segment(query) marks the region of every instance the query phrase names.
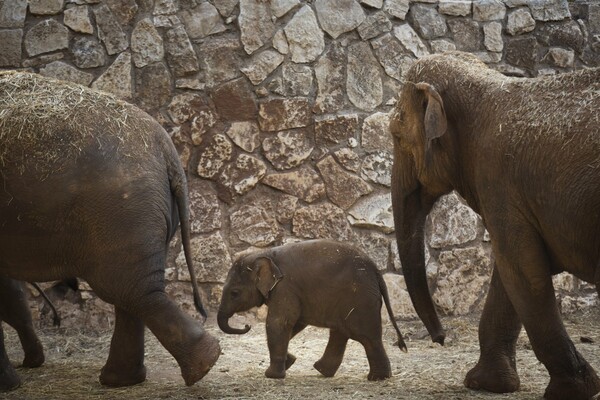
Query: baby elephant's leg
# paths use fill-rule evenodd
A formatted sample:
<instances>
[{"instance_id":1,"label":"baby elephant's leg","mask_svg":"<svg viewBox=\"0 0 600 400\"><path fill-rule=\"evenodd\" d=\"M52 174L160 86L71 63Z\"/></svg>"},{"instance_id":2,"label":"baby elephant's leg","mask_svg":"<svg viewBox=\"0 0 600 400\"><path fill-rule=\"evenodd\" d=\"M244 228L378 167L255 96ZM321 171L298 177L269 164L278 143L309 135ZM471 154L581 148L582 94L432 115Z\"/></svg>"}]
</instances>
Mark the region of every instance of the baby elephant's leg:
<instances>
[{"instance_id":1,"label":"baby elephant's leg","mask_svg":"<svg viewBox=\"0 0 600 400\"><path fill-rule=\"evenodd\" d=\"M328 343L322 358L314 364L314 368L326 377L332 377L338 369L342 361L349 337L334 329L331 329Z\"/></svg>"},{"instance_id":2,"label":"baby elephant's leg","mask_svg":"<svg viewBox=\"0 0 600 400\"><path fill-rule=\"evenodd\" d=\"M364 346L367 356L370 368L370 371L368 375L368 380L374 381L379 380L383 380L391 377L391 366L382 342L381 338L375 339L368 338L361 340L361 344Z\"/></svg>"},{"instance_id":3,"label":"baby elephant's leg","mask_svg":"<svg viewBox=\"0 0 600 400\"><path fill-rule=\"evenodd\" d=\"M296 357L292 354L288 352L287 355L285 364L285 368L286 370L290 368L295 362L296 361ZM307 325L302 323L297 323L294 327L292 331L291 338L295 337L298 333L305 329Z\"/></svg>"}]
</instances>

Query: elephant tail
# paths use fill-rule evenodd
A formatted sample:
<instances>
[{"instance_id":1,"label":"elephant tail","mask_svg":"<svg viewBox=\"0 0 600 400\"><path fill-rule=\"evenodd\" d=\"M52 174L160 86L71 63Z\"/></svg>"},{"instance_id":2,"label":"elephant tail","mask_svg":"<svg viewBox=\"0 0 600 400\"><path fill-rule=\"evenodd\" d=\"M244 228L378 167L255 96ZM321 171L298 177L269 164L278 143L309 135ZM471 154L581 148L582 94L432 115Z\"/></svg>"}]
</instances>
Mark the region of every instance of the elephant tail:
<instances>
[{"instance_id":1,"label":"elephant tail","mask_svg":"<svg viewBox=\"0 0 600 400\"><path fill-rule=\"evenodd\" d=\"M186 262L190 276L193 292L195 308L206 321L208 315L202 303L199 291L191 253L191 247L190 240L191 232L187 185L184 170L180 163L176 152L171 142L172 153L175 160L167 160L168 166L168 172L171 192L176 201L180 223L182 243Z\"/></svg>"},{"instance_id":2,"label":"elephant tail","mask_svg":"<svg viewBox=\"0 0 600 400\"><path fill-rule=\"evenodd\" d=\"M381 273L380 274L378 270L376 273L380 290L382 296L391 322L398 335L398 342L396 343L403 352L407 352L407 348L402 336L402 334L398 326L394 315L392 310L386 283Z\"/></svg>"},{"instance_id":3,"label":"elephant tail","mask_svg":"<svg viewBox=\"0 0 600 400\"><path fill-rule=\"evenodd\" d=\"M61 321L61 319L54 305L50 299L40 286L35 282L29 282L38 292L46 302L49 306L53 314L53 322L54 326L60 327Z\"/></svg>"}]
</instances>

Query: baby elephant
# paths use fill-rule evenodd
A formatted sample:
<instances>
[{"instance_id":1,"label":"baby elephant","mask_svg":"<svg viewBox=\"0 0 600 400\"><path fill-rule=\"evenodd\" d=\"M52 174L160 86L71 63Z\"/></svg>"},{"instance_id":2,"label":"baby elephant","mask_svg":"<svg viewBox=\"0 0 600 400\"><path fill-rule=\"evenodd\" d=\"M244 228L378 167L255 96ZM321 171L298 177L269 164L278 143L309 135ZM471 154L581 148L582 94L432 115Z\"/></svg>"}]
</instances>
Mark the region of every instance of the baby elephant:
<instances>
[{"instance_id":1,"label":"baby elephant","mask_svg":"<svg viewBox=\"0 0 600 400\"><path fill-rule=\"evenodd\" d=\"M328 240L313 240L289 244L242 256L235 261L229 272L224 288L218 314L218 325L225 333L240 334L248 332L250 326L240 329L230 327L228 320L233 314L266 304L269 310L266 323L267 339L270 355L270 365L264 374L270 378L284 378L287 370L296 360L288 351L289 340L309 325L330 329L329 341L322 358L313 365L322 374L327 377L333 376L341 364L348 339L354 339L364 346L370 366L368 380L381 380L391 377L390 363L382 342L381 310L382 297L393 325L398 335L398 346L405 352L406 347L391 309L386 285L374 262L363 253L348 245Z\"/></svg>"}]
</instances>

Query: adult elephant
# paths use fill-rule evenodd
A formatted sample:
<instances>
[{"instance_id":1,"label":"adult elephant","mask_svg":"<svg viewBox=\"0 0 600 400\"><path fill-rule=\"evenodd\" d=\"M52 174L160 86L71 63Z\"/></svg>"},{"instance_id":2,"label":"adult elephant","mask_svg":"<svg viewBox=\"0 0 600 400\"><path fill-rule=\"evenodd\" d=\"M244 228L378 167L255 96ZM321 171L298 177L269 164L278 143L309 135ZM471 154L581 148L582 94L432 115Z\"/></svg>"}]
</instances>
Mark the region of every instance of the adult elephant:
<instances>
[{"instance_id":1,"label":"adult elephant","mask_svg":"<svg viewBox=\"0 0 600 400\"><path fill-rule=\"evenodd\" d=\"M435 342L443 343L445 335L433 306L427 284L424 259L424 222L436 199L455 189L481 217L490 234L495 260L491 284L479 326L480 359L464 380L466 387L504 393L518 390L520 383L515 366L515 343L523 324L537 358L546 366L551 378L545 393L547 399L587 399L600 391L600 381L594 370L578 352L565 331L556 302L551 276L566 270L585 281L598 284L600 252L600 68L555 76L529 79L507 77L487 67L472 55L456 52L425 57L415 63L407 73L400 99L391 118L390 128L394 141L394 160L392 186L393 206L398 246L408 290L417 312Z\"/></svg>"},{"instance_id":2,"label":"adult elephant","mask_svg":"<svg viewBox=\"0 0 600 400\"><path fill-rule=\"evenodd\" d=\"M145 380L144 353L144 326L148 327L179 363L185 383L190 385L202 378L216 361L220 353L218 341L203 330L202 324L183 312L165 293L164 271L168 246L180 223L184 250L192 278L197 307L202 310L190 257L190 227L185 176L176 151L169 137L159 124L144 112L107 94L27 73L3 72L0 76L0 284L0 300L14 302L1 309L14 311L0 313L0 318L19 319L30 326L30 317L24 313L14 316L15 309L27 310L17 285L10 280L46 281L75 277L84 278L99 297L115 306L116 321L108 359L100 375L101 384L124 387ZM4 345L0 343L0 392L19 386L19 379L6 357ZM41 348L35 348L36 340L29 331L26 343L33 343L31 354L41 360Z\"/></svg>"}]
</instances>

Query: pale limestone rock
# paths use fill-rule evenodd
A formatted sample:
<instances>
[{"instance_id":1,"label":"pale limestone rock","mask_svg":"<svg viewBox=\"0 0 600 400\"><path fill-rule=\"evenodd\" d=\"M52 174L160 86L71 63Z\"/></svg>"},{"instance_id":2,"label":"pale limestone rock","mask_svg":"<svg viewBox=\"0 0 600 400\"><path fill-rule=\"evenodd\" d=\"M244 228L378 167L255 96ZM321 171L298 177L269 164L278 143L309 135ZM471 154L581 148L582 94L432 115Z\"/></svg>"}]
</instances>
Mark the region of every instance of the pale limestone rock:
<instances>
[{"instance_id":1,"label":"pale limestone rock","mask_svg":"<svg viewBox=\"0 0 600 400\"><path fill-rule=\"evenodd\" d=\"M146 18L137 23L131 34L131 47L134 63L136 67L140 68L152 63L162 60L164 57L163 41L161 36L158 32L149 18Z\"/></svg>"},{"instance_id":2,"label":"pale limestone rock","mask_svg":"<svg viewBox=\"0 0 600 400\"><path fill-rule=\"evenodd\" d=\"M276 27L271 19L271 10L269 2L265 2L260 0L240 0L240 11L238 19L242 43L247 54L252 54L266 43L271 42Z\"/></svg>"},{"instance_id":3,"label":"pale limestone rock","mask_svg":"<svg viewBox=\"0 0 600 400\"><path fill-rule=\"evenodd\" d=\"M473 0L473 19L476 21L484 21L503 20L505 16L506 12L506 7L502 0Z\"/></svg>"},{"instance_id":4,"label":"pale limestone rock","mask_svg":"<svg viewBox=\"0 0 600 400\"><path fill-rule=\"evenodd\" d=\"M271 244L281 236L277 222L273 215L263 208L252 205L243 205L236 211L232 213L230 219L232 232L241 240L253 246L261 247L265 247Z\"/></svg>"},{"instance_id":5,"label":"pale limestone rock","mask_svg":"<svg viewBox=\"0 0 600 400\"><path fill-rule=\"evenodd\" d=\"M309 66L292 63L282 65L282 93L286 96L290 97L297 96L309 96L313 86L313 71Z\"/></svg>"},{"instance_id":6,"label":"pale limestone rock","mask_svg":"<svg viewBox=\"0 0 600 400\"><path fill-rule=\"evenodd\" d=\"M368 6L373 8L380 9L383 7L383 0L360 0L360 3Z\"/></svg>"},{"instance_id":7,"label":"pale limestone rock","mask_svg":"<svg viewBox=\"0 0 600 400\"><path fill-rule=\"evenodd\" d=\"M215 6L208 2L204 2L191 9L179 11L178 15L185 27L187 33L191 40L201 39L211 35L220 33L226 31L227 28L223 22L221 17Z\"/></svg>"},{"instance_id":8,"label":"pale limestone rock","mask_svg":"<svg viewBox=\"0 0 600 400\"><path fill-rule=\"evenodd\" d=\"M343 210L329 203L323 203L321 204L308 206L297 209L292 220L292 230L295 235L306 239L323 238L344 241L348 241L351 237L352 232Z\"/></svg>"},{"instance_id":9,"label":"pale limestone rock","mask_svg":"<svg viewBox=\"0 0 600 400\"><path fill-rule=\"evenodd\" d=\"M108 6L103 4L93 9L98 31L98 37L104 44L109 55L117 54L127 49L129 45L126 34Z\"/></svg>"},{"instance_id":10,"label":"pale limestone rock","mask_svg":"<svg viewBox=\"0 0 600 400\"><path fill-rule=\"evenodd\" d=\"M360 230L354 233L353 241L357 243L357 247L361 249L375 264L379 271L383 271L388 268L390 260L389 248L390 240L387 236L379 232L373 231L366 231Z\"/></svg>"},{"instance_id":11,"label":"pale limestone rock","mask_svg":"<svg viewBox=\"0 0 600 400\"><path fill-rule=\"evenodd\" d=\"M315 140L318 146L319 145L331 146L333 144L341 143L356 136L359 125L358 114L344 114L340 115L329 115L317 117L315 120Z\"/></svg>"},{"instance_id":12,"label":"pale limestone rock","mask_svg":"<svg viewBox=\"0 0 600 400\"><path fill-rule=\"evenodd\" d=\"M472 0L440 0L438 7L438 11L443 14L454 16L466 16L471 14L472 6Z\"/></svg>"},{"instance_id":13,"label":"pale limestone rock","mask_svg":"<svg viewBox=\"0 0 600 400\"><path fill-rule=\"evenodd\" d=\"M302 130L293 130L289 131L278 132L276 136L269 137L264 140L262 144L265 157L270 161L277 170L287 170L301 165L311 154L314 148L307 134Z\"/></svg>"},{"instance_id":14,"label":"pale limestone rock","mask_svg":"<svg viewBox=\"0 0 600 400\"><path fill-rule=\"evenodd\" d=\"M533 17L537 21L559 21L571 17L569 6L567 0L529 0L528 5Z\"/></svg>"},{"instance_id":15,"label":"pale limestone rock","mask_svg":"<svg viewBox=\"0 0 600 400\"><path fill-rule=\"evenodd\" d=\"M139 8L137 4L136 0L103 0L106 4L111 10L113 14L121 26L126 26L130 24L130 23L138 13Z\"/></svg>"},{"instance_id":16,"label":"pale limestone rock","mask_svg":"<svg viewBox=\"0 0 600 400\"><path fill-rule=\"evenodd\" d=\"M231 257L226 244L220 232L216 232L206 236L198 236L194 237L190 240L193 263L196 277L199 283L206 282L215 282L224 283L226 279L228 271L232 263ZM190 277L185 259L186 258L182 250L177 257L176 264L180 281L190 281Z\"/></svg>"},{"instance_id":17,"label":"pale limestone rock","mask_svg":"<svg viewBox=\"0 0 600 400\"><path fill-rule=\"evenodd\" d=\"M79 68L94 68L104 66L107 60L107 56L103 46L96 38L90 37L78 37L72 41L70 50L73 56L73 63Z\"/></svg>"},{"instance_id":18,"label":"pale limestone rock","mask_svg":"<svg viewBox=\"0 0 600 400\"><path fill-rule=\"evenodd\" d=\"M41 68L39 72L41 75L53 78L77 83L88 87L94 78L92 74L80 71L72 66L61 61L54 61Z\"/></svg>"},{"instance_id":19,"label":"pale limestone rock","mask_svg":"<svg viewBox=\"0 0 600 400\"><path fill-rule=\"evenodd\" d=\"M376 151L366 156L363 160L361 167L361 176L365 179L367 179L375 183L389 187L391 186L391 172L393 160L391 149L388 151Z\"/></svg>"},{"instance_id":20,"label":"pale limestone rock","mask_svg":"<svg viewBox=\"0 0 600 400\"><path fill-rule=\"evenodd\" d=\"M190 220L191 231L193 234L202 233L208 233L216 230L221 229L223 215L216 192L204 180L196 179L191 179L188 183L189 190Z\"/></svg>"},{"instance_id":21,"label":"pale limestone rock","mask_svg":"<svg viewBox=\"0 0 600 400\"><path fill-rule=\"evenodd\" d=\"M289 46L284 32L282 28L275 33L275 34L273 38L273 47L280 53L285 55L289 53Z\"/></svg>"},{"instance_id":22,"label":"pale limestone rock","mask_svg":"<svg viewBox=\"0 0 600 400\"><path fill-rule=\"evenodd\" d=\"M309 5L304 5L294 16L290 22L286 25L284 29L288 42L292 61L296 63L306 63L314 61L320 56L323 51L325 46L324 35L319 26L315 15Z\"/></svg>"},{"instance_id":23,"label":"pale limestone rock","mask_svg":"<svg viewBox=\"0 0 600 400\"><path fill-rule=\"evenodd\" d=\"M317 163L317 166L325 183L326 191L329 198L336 205L343 209L347 209L353 205L359 198L372 192L373 188L359 177L350 173L343 168L334 160L333 156L329 155Z\"/></svg>"},{"instance_id":24,"label":"pale limestone rock","mask_svg":"<svg viewBox=\"0 0 600 400\"><path fill-rule=\"evenodd\" d=\"M231 159L233 150L231 142L223 135L217 133L208 143L200 154L200 156L197 168L197 172L200 177L209 179L215 177L227 162Z\"/></svg>"},{"instance_id":25,"label":"pale limestone rock","mask_svg":"<svg viewBox=\"0 0 600 400\"><path fill-rule=\"evenodd\" d=\"M0 68L7 67L20 67L22 58L22 49L23 29L5 29L0 31ZM24 66L26 66L24 62Z\"/></svg>"},{"instance_id":26,"label":"pale limestone rock","mask_svg":"<svg viewBox=\"0 0 600 400\"><path fill-rule=\"evenodd\" d=\"M403 25L396 26L393 31L395 37L401 42L404 47L412 53L415 57L419 58L429 54L426 46L414 30L409 24L401 24Z\"/></svg>"},{"instance_id":27,"label":"pale limestone rock","mask_svg":"<svg viewBox=\"0 0 600 400\"><path fill-rule=\"evenodd\" d=\"M478 22L465 18L458 18L447 21L452 33L457 50L471 52L477 51L480 49L482 40L480 29Z\"/></svg>"},{"instance_id":28,"label":"pale limestone rock","mask_svg":"<svg viewBox=\"0 0 600 400\"><path fill-rule=\"evenodd\" d=\"M199 63L198 58L183 25L177 25L167 31L165 37L164 47L167 57L167 61L175 77L181 77L199 71Z\"/></svg>"},{"instance_id":29,"label":"pale limestone rock","mask_svg":"<svg viewBox=\"0 0 600 400\"><path fill-rule=\"evenodd\" d=\"M479 216L467 206L462 203L457 195L454 192L439 199L432 209L429 215L427 226L430 233L429 243L431 247L438 249L465 244L477 238L479 226Z\"/></svg>"},{"instance_id":30,"label":"pale limestone rock","mask_svg":"<svg viewBox=\"0 0 600 400\"><path fill-rule=\"evenodd\" d=\"M60 13L63 8L64 4L64 0L29 0L29 12L36 15L52 15Z\"/></svg>"},{"instance_id":31,"label":"pale limestone rock","mask_svg":"<svg viewBox=\"0 0 600 400\"><path fill-rule=\"evenodd\" d=\"M494 52L502 52L504 45L502 35L502 24L499 22L491 22L483 26L484 36L484 44L487 50Z\"/></svg>"},{"instance_id":32,"label":"pale limestone rock","mask_svg":"<svg viewBox=\"0 0 600 400\"><path fill-rule=\"evenodd\" d=\"M437 40L432 40L430 43L432 52L435 53L442 53L450 51L455 51L456 49L456 45L452 42L446 39L439 39Z\"/></svg>"},{"instance_id":33,"label":"pale limestone rock","mask_svg":"<svg viewBox=\"0 0 600 400\"><path fill-rule=\"evenodd\" d=\"M409 10L410 5L409 4L409 0L385 0L383 7L384 11L393 16L399 19L404 20Z\"/></svg>"},{"instance_id":34,"label":"pale limestone rock","mask_svg":"<svg viewBox=\"0 0 600 400\"><path fill-rule=\"evenodd\" d=\"M391 307L395 316L400 319L410 320L419 318L415 310L407 290L404 276L396 273L384 273L383 277L387 287L391 305ZM381 312L383 324L390 324L387 310L382 306Z\"/></svg>"},{"instance_id":35,"label":"pale limestone rock","mask_svg":"<svg viewBox=\"0 0 600 400\"><path fill-rule=\"evenodd\" d=\"M435 9L421 4L415 4L411 7L410 14L410 19L412 20L412 24L421 37L425 39L434 39L446 35L448 29L446 23L445 18L440 15Z\"/></svg>"},{"instance_id":36,"label":"pale limestone rock","mask_svg":"<svg viewBox=\"0 0 600 400\"><path fill-rule=\"evenodd\" d=\"M93 26L90 19L88 6L84 5L80 6L75 6L68 9L64 11L63 16L63 21L65 25L74 31L89 34L93 34L94 30Z\"/></svg>"},{"instance_id":37,"label":"pale limestone rock","mask_svg":"<svg viewBox=\"0 0 600 400\"><path fill-rule=\"evenodd\" d=\"M271 8L272 13L275 17L280 18L286 14L295 7L300 4L300 0L270 0Z\"/></svg>"},{"instance_id":38,"label":"pale limestone rock","mask_svg":"<svg viewBox=\"0 0 600 400\"><path fill-rule=\"evenodd\" d=\"M310 203L324 196L325 194L325 187L319 175L313 170L307 167L304 167L291 172L270 174L263 178L262 183L299 198Z\"/></svg>"},{"instance_id":39,"label":"pale limestone rock","mask_svg":"<svg viewBox=\"0 0 600 400\"><path fill-rule=\"evenodd\" d=\"M350 148L345 147L338 150L334 152L334 156L340 165L342 166L347 170L353 172L358 172L360 169L360 163L361 161L359 155Z\"/></svg>"},{"instance_id":40,"label":"pale limestone rock","mask_svg":"<svg viewBox=\"0 0 600 400\"><path fill-rule=\"evenodd\" d=\"M254 85L258 85L270 75L284 60L284 56L275 50L266 50L259 53L255 53L246 64L240 69L250 80Z\"/></svg>"},{"instance_id":41,"label":"pale limestone rock","mask_svg":"<svg viewBox=\"0 0 600 400\"><path fill-rule=\"evenodd\" d=\"M178 5L176 0L156 0L154 6L153 15L171 15L176 13L179 9Z\"/></svg>"},{"instance_id":42,"label":"pale limestone rock","mask_svg":"<svg viewBox=\"0 0 600 400\"><path fill-rule=\"evenodd\" d=\"M406 54L406 52L400 44L400 42L391 35L393 34L386 34L372 41L371 44L374 50L375 54L387 75L397 80L402 80L402 76L410 67L414 61L414 58Z\"/></svg>"},{"instance_id":43,"label":"pale limestone rock","mask_svg":"<svg viewBox=\"0 0 600 400\"><path fill-rule=\"evenodd\" d=\"M189 92L184 92L186 93L179 94L173 97L168 107L167 111L173 122L180 125L198 115L196 111L206 106L205 102L200 95Z\"/></svg>"},{"instance_id":44,"label":"pale limestone rock","mask_svg":"<svg viewBox=\"0 0 600 400\"><path fill-rule=\"evenodd\" d=\"M362 128L361 143L363 149L368 151L379 150L385 150L392 151L393 147L393 142L391 134L389 130L390 117L388 113L377 112L365 118Z\"/></svg>"},{"instance_id":45,"label":"pale limestone rock","mask_svg":"<svg viewBox=\"0 0 600 400\"><path fill-rule=\"evenodd\" d=\"M252 121L243 121L239 122L233 122L226 133L235 144L244 150L251 153L260 145L260 137L259 139L260 131L258 125Z\"/></svg>"},{"instance_id":46,"label":"pale limestone rock","mask_svg":"<svg viewBox=\"0 0 600 400\"><path fill-rule=\"evenodd\" d=\"M226 165L219 178L219 182L236 194L240 195L244 195L256 186L261 179L265 176L267 169L265 163L255 157L245 154L240 154L235 161Z\"/></svg>"},{"instance_id":47,"label":"pale limestone rock","mask_svg":"<svg viewBox=\"0 0 600 400\"><path fill-rule=\"evenodd\" d=\"M383 97L383 89L379 63L374 56L368 43L366 42L359 42L350 46L348 50L347 83L347 94L350 101L357 107L363 110L372 111L382 103Z\"/></svg>"},{"instance_id":48,"label":"pale limestone rock","mask_svg":"<svg viewBox=\"0 0 600 400\"><path fill-rule=\"evenodd\" d=\"M29 56L35 56L40 54L68 48L69 42L69 31L65 26L52 19L47 19L37 24L27 31L24 42L26 51Z\"/></svg>"},{"instance_id":49,"label":"pale limestone rock","mask_svg":"<svg viewBox=\"0 0 600 400\"><path fill-rule=\"evenodd\" d=\"M132 71L132 58L130 53L124 52L119 55L108 69L92 83L92 88L105 91L114 94L118 97L126 100L131 98L133 93L132 88L131 69Z\"/></svg>"},{"instance_id":50,"label":"pale limestone rock","mask_svg":"<svg viewBox=\"0 0 600 400\"><path fill-rule=\"evenodd\" d=\"M318 88L314 109L316 113L328 113L335 112L342 109L345 105L345 81L344 66L346 62L346 57L345 50L338 42L334 42L323 56L316 62L314 70Z\"/></svg>"},{"instance_id":51,"label":"pale limestone rock","mask_svg":"<svg viewBox=\"0 0 600 400\"><path fill-rule=\"evenodd\" d=\"M355 0L316 0L314 4L320 24L327 33L334 39L342 34L353 30L359 26L366 18L365 14L359 3Z\"/></svg>"},{"instance_id":52,"label":"pale limestone rock","mask_svg":"<svg viewBox=\"0 0 600 400\"><path fill-rule=\"evenodd\" d=\"M390 32L392 28L392 24L385 12L379 11L370 15L358 26L357 30L362 40L368 40L376 37L386 32Z\"/></svg>"},{"instance_id":53,"label":"pale limestone rock","mask_svg":"<svg viewBox=\"0 0 600 400\"><path fill-rule=\"evenodd\" d=\"M200 145L202 142L206 133L216 124L218 118L215 114L209 107L205 107L196 110L195 115L191 121L190 128L192 144L196 145Z\"/></svg>"},{"instance_id":54,"label":"pale limestone rock","mask_svg":"<svg viewBox=\"0 0 600 400\"><path fill-rule=\"evenodd\" d=\"M27 12L28 0L4 0L0 2L0 28L20 28L24 27Z\"/></svg>"},{"instance_id":55,"label":"pale limestone rock","mask_svg":"<svg viewBox=\"0 0 600 400\"><path fill-rule=\"evenodd\" d=\"M358 200L348 211L348 218L352 226L370 229L380 230L384 233L388 234L394 231L394 223L393 219L391 197L389 193L378 193Z\"/></svg>"},{"instance_id":56,"label":"pale limestone rock","mask_svg":"<svg viewBox=\"0 0 600 400\"><path fill-rule=\"evenodd\" d=\"M221 15L225 18L230 17L230 16L239 2L239 0L219 0L214 2L215 7L216 7Z\"/></svg>"},{"instance_id":57,"label":"pale limestone rock","mask_svg":"<svg viewBox=\"0 0 600 400\"><path fill-rule=\"evenodd\" d=\"M226 38L207 38L204 43L200 46L199 54L202 55L199 60L202 70L205 74L205 80L207 87L211 88L216 86L221 83L230 81L240 76L239 66L242 61L237 53L240 48L239 40Z\"/></svg>"},{"instance_id":58,"label":"pale limestone rock","mask_svg":"<svg viewBox=\"0 0 600 400\"><path fill-rule=\"evenodd\" d=\"M548 52L544 58L545 59L550 61L552 65L562 68L571 68L574 66L575 54L574 50L567 50L562 48L554 47L548 50Z\"/></svg>"}]
</instances>

